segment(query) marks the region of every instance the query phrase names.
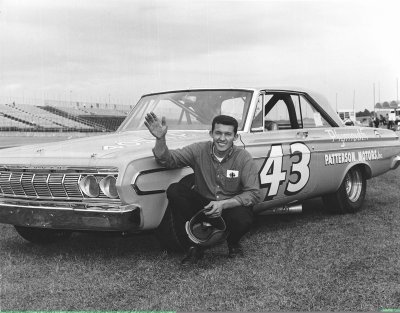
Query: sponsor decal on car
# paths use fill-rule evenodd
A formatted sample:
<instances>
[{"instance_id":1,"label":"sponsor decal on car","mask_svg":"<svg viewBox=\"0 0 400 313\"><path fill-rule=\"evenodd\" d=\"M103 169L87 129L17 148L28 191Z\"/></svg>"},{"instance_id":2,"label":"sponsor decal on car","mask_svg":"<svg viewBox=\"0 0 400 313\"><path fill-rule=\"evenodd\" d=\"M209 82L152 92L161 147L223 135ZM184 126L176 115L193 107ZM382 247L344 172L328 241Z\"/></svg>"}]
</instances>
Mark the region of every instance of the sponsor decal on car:
<instances>
[{"instance_id":1,"label":"sponsor decal on car","mask_svg":"<svg viewBox=\"0 0 400 313\"><path fill-rule=\"evenodd\" d=\"M375 149L376 150L366 150L355 152L349 152L333 153L325 154L325 166L333 165L337 164L350 163L364 161L370 161L375 160L382 159L383 157L382 153Z\"/></svg>"},{"instance_id":2,"label":"sponsor decal on car","mask_svg":"<svg viewBox=\"0 0 400 313\"><path fill-rule=\"evenodd\" d=\"M377 150L366 150L358 152L358 155L359 161L368 161L382 159L383 157L382 153L381 153Z\"/></svg>"},{"instance_id":3,"label":"sponsor decal on car","mask_svg":"<svg viewBox=\"0 0 400 313\"><path fill-rule=\"evenodd\" d=\"M127 147L138 146L145 144L153 143L155 141L154 137L142 137L144 138L131 139L133 140L117 142L116 141L114 145L105 145L101 148L104 150L122 149ZM184 138L188 138L188 136L186 133L180 134L175 134L173 133L168 135L168 141L177 140Z\"/></svg>"},{"instance_id":4,"label":"sponsor decal on car","mask_svg":"<svg viewBox=\"0 0 400 313\"><path fill-rule=\"evenodd\" d=\"M326 131L333 142L337 141L338 142L342 142L341 147L345 147L345 142L350 142L363 141L368 140L368 135L364 133L361 129L358 129L350 133L349 132L343 133L339 133L334 129L328 129L324 131Z\"/></svg>"},{"instance_id":5,"label":"sponsor decal on car","mask_svg":"<svg viewBox=\"0 0 400 313\"><path fill-rule=\"evenodd\" d=\"M103 146L103 150L124 149L123 148L130 146L141 146L139 145L150 143L155 141L152 139L139 138L139 139L129 141L121 142L116 142L115 145L110 146L112 145Z\"/></svg>"}]
</instances>

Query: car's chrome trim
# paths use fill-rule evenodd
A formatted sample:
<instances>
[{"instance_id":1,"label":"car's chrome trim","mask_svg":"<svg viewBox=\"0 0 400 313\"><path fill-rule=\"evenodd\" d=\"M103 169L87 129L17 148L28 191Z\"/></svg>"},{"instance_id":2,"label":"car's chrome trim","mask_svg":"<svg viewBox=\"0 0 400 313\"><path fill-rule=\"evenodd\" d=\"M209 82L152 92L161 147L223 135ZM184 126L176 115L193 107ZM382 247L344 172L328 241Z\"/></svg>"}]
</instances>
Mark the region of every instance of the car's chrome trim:
<instances>
[{"instance_id":1,"label":"car's chrome trim","mask_svg":"<svg viewBox=\"0 0 400 313\"><path fill-rule=\"evenodd\" d=\"M143 175L159 172L168 171L168 169L166 168L155 168L157 169L152 169L140 171L136 173L132 180L132 186L137 194L140 195L147 195L154 194L163 193L167 190L161 189L157 190L143 191L138 187L137 183L136 183L139 177Z\"/></svg>"},{"instance_id":2,"label":"car's chrome trim","mask_svg":"<svg viewBox=\"0 0 400 313\"><path fill-rule=\"evenodd\" d=\"M34 171L39 171L41 170L46 171L69 172L77 172L96 173L98 174L114 172L112 173L118 173L118 167L90 167L68 166L40 166L17 164L0 164L0 170L6 170L13 171L11 170Z\"/></svg>"},{"instance_id":3,"label":"car's chrome trim","mask_svg":"<svg viewBox=\"0 0 400 313\"><path fill-rule=\"evenodd\" d=\"M0 207L13 207L34 209L57 210L79 211L83 211L87 212L90 211L108 213L121 213L131 211L133 210L135 206L129 205L124 205L119 201L115 201L115 203L106 202L102 201L80 202L47 201L34 201L8 198L4 198L0 200Z\"/></svg>"},{"instance_id":4,"label":"car's chrome trim","mask_svg":"<svg viewBox=\"0 0 400 313\"><path fill-rule=\"evenodd\" d=\"M113 207L95 206L88 206L84 209L79 203L77 207L69 203L59 204L59 206L53 206L53 203L43 203L35 205L0 201L0 223L29 227L34 227L54 229L84 230L99 231L111 231L134 232L140 231L143 226L143 216L141 208L136 205L122 205Z\"/></svg>"}]
</instances>

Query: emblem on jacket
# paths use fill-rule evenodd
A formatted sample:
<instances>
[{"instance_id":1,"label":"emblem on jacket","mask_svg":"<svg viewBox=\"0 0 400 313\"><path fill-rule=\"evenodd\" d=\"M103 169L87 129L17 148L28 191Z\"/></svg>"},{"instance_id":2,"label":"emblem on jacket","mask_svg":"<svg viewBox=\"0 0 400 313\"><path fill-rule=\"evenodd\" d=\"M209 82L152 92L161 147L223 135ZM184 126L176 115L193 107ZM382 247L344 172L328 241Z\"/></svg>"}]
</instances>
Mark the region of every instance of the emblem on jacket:
<instances>
[{"instance_id":1,"label":"emblem on jacket","mask_svg":"<svg viewBox=\"0 0 400 313\"><path fill-rule=\"evenodd\" d=\"M239 176L239 171L233 170L227 170L227 175L225 175L229 178L235 178Z\"/></svg>"}]
</instances>

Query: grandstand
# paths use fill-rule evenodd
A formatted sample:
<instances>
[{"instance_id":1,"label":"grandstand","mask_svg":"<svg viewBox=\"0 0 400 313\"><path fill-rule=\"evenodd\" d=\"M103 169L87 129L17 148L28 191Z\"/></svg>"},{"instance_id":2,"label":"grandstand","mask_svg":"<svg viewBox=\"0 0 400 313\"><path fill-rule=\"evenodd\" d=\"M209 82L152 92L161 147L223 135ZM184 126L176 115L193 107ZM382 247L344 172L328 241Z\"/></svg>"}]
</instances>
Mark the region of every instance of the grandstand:
<instances>
[{"instance_id":1,"label":"grandstand","mask_svg":"<svg viewBox=\"0 0 400 313\"><path fill-rule=\"evenodd\" d=\"M34 126L22 122L17 119L10 118L6 116L2 113L0 113L0 124L2 129L5 128L8 130L15 130L22 129L27 130L25 129L30 129Z\"/></svg>"},{"instance_id":2,"label":"grandstand","mask_svg":"<svg viewBox=\"0 0 400 313\"><path fill-rule=\"evenodd\" d=\"M126 117L130 110L130 106L119 105L95 104L91 104L76 102L75 103L55 101L45 101L44 105L31 105L12 102L11 104L6 104L0 103L0 131L29 131L52 132L102 132L115 131Z\"/></svg>"}]
</instances>

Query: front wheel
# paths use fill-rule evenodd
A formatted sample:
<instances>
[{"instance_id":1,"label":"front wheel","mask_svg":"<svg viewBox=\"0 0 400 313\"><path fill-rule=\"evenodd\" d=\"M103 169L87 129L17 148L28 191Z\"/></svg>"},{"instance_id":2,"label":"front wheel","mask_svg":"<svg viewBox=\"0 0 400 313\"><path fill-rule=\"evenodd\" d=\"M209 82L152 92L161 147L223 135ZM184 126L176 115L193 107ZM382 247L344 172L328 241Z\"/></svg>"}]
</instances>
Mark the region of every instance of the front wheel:
<instances>
[{"instance_id":1,"label":"front wheel","mask_svg":"<svg viewBox=\"0 0 400 313\"><path fill-rule=\"evenodd\" d=\"M346 174L339 188L335 193L323 196L323 200L325 208L331 213L345 214L346 213L354 213L360 210L362 206L365 197L366 191L366 179L365 175L360 167L352 167Z\"/></svg>"},{"instance_id":2,"label":"front wheel","mask_svg":"<svg viewBox=\"0 0 400 313\"><path fill-rule=\"evenodd\" d=\"M33 243L40 244L47 244L59 242L68 239L71 235L71 231L67 230L48 229L20 226L14 226L19 235L28 241Z\"/></svg>"},{"instance_id":3,"label":"front wheel","mask_svg":"<svg viewBox=\"0 0 400 313\"><path fill-rule=\"evenodd\" d=\"M156 230L156 235L163 249L172 252L181 252L186 250L191 244L189 239L186 233L185 226L186 221L183 220L181 216L168 205L164 214L164 216L160 224ZM192 173L182 178L178 183L190 189L194 186L194 174Z\"/></svg>"},{"instance_id":4,"label":"front wheel","mask_svg":"<svg viewBox=\"0 0 400 313\"><path fill-rule=\"evenodd\" d=\"M163 218L160 224L156 230L156 235L163 249L164 249L170 252L182 252L186 250L190 245L189 240L185 232L184 223L178 215L168 206L166 210Z\"/></svg>"}]
</instances>

